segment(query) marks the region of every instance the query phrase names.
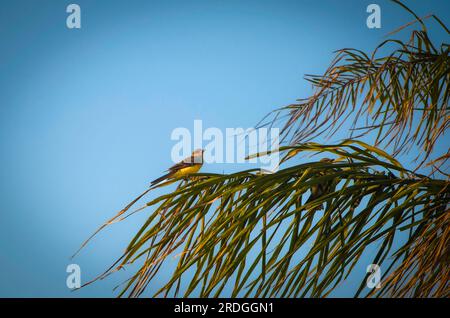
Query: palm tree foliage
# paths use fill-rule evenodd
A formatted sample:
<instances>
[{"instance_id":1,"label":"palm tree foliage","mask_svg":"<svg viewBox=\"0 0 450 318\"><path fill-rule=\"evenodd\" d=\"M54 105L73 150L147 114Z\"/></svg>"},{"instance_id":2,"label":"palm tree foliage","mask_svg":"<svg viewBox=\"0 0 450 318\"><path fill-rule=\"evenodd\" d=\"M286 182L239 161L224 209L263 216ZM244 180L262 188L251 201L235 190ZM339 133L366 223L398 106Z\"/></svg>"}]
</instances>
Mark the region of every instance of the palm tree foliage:
<instances>
[{"instance_id":1,"label":"palm tree foliage","mask_svg":"<svg viewBox=\"0 0 450 318\"><path fill-rule=\"evenodd\" d=\"M134 263L139 263L140 267L125 284L119 296L140 297L149 284L157 278L161 268L176 256L177 264L171 277L162 284L154 296L220 296L227 287L232 289L232 296L272 297L327 296L352 273L359 261L366 257L383 268L382 287L371 291L368 296L423 297L448 297L450 292L448 281L450 270L449 201L450 191L448 179L438 179L404 168L395 156L416 147L422 150L420 166L426 161L440 171L449 154L430 160L435 142L443 136L449 124L449 45L437 46L431 41L423 20L415 16L421 26L420 30L413 31L409 41L386 40L370 55L355 49L341 49L323 76L307 76L315 90L312 96L275 112L270 124L285 119L283 134L285 142L278 151L282 154L281 168L273 174L262 174L256 169L227 174L200 173L187 180L182 180L175 190L155 198L137 210L130 211L136 199L102 227L121 220L136 212L150 211L148 218L117 261L96 280ZM353 127L361 135L330 144L319 144L311 141L324 135L331 136L353 115ZM331 158L300 163L298 159L304 154L325 155ZM371 145L357 139L370 132L376 133L375 142ZM390 43L396 47L386 56L378 57L377 52ZM355 295L368 295L364 279ZM377 147L388 144L393 145L391 155ZM367 125L357 127L363 117ZM440 20L435 18L448 31Z\"/></svg>"},{"instance_id":2,"label":"palm tree foliage","mask_svg":"<svg viewBox=\"0 0 450 318\"><path fill-rule=\"evenodd\" d=\"M307 75L305 79L312 83L315 90L313 95L274 112L276 120L288 111L288 117L284 125L284 135L294 144L311 140L323 135L330 136L351 119L353 131L349 137L358 138L374 131L376 135L374 144L378 146L393 145L393 155L409 151L414 144L422 149L421 156L424 160L428 159L438 139L450 125L449 107L450 75L449 45L445 42L438 46L431 41L424 21L406 7L416 17L422 28L412 32L409 40L405 42L393 39L384 40L371 55L356 49L346 49L338 50L334 59L322 76ZM433 15L432 16L446 32L449 32L440 19ZM449 154L445 154L441 159L447 159ZM357 126L361 121L365 122L363 126ZM388 53L380 54L385 49Z\"/></svg>"}]
</instances>

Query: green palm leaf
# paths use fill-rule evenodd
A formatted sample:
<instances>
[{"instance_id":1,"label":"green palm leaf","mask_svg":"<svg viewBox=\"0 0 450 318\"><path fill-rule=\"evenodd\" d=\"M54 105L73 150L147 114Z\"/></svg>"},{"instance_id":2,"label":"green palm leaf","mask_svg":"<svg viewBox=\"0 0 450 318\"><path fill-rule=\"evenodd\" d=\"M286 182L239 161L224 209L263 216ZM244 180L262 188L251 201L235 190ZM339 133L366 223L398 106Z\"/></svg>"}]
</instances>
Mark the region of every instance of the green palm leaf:
<instances>
[{"instance_id":1,"label":"green palm leaf","mask_svg":"<svg viewBox=\"0 0 450 318\"><path fill-rule=\"evenodd\" d=\"M423 20L413 13L422 28L412 32L409 42L386 40L370 55L355 49L341 49L323 76L307 76L316 90L312 96L275 112L271 124L287 112L288 118L284 124L283 135L286 141L278 150L282 154L281 169L272 174L262 174L256 169L227 174L196 174L195 178L182 181L175 190L155 198L134 211L130 210L138 200L131 203L103 226L122 220L135 213L149 213L148 218L126 248L122 256L107 270L93 281L103 278L133 263L139 263L140 268L125 283L120 296L139 297L151 282L157 282L162 269L175 255L177 264L170 278L165 280L153 296L222 296L226 286L231 286L232 296L272 297L327 296L350 275L370 250L373 263L383 267L382 288L367 292L365 279L354 293L358 296L449 297L449 206L450 181L420 174L416 170L426 162L442 175L449 176L442 168L450 152L432 159L435 144L445 133L450 123L449 102L450 65L448 44L435 45L430 38ZM323 144L312 142L316 137L330 136L351 118L355 132L348 139L338 143ZM395 156L418 146L421 161L414 171L404 168ZM299 159L303 154L326 155L333 159L303 162ZM372 145L358 138L375 132L375 141ZM378 51L392 45L391 54L379 56ZM362 118L369 124L362 127L356 127ZM379 145L390 145L389 151L380 149ZM448 32L441 20L432 17Z\"/></svg>"}]
</instances>

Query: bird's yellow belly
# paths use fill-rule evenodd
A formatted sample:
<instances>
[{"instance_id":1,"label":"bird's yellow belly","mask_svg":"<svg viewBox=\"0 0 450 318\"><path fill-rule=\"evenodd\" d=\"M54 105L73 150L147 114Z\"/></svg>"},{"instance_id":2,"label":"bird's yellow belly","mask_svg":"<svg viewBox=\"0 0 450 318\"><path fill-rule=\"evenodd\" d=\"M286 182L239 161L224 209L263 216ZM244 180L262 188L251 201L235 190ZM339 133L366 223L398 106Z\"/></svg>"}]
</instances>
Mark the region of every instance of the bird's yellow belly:
<instances>
[{"instance_id":1,"label":"bird's yellow belly","mask_svg":"<svg viewBox=\"0 0 450 318\"><path fill-rule=\"evenodd\" d=\"M187 175L195 173L199 171L201 167L201 165L194 165L192 166L183 168L177 171L173 176L173 178L178 178L183 177Z\"/></svg>"}]
</instances>

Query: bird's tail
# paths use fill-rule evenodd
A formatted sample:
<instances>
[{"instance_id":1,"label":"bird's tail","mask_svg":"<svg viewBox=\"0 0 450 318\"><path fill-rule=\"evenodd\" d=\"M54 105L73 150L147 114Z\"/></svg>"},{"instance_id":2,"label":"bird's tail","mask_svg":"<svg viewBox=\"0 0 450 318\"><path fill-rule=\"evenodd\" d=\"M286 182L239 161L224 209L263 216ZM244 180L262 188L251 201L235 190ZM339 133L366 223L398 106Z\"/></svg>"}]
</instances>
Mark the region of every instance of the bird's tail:
<instances>
[{"instance_id":1,"label":"bird's tail","mask_svg":"<svg viewBox=\"0 0 450 318\"><path fill-rule=\"evenodd\" d=\"M150 186L153 186L166 179L172 174L170 172L154 180L150 183Z\"/></svg>"}]
</instances>

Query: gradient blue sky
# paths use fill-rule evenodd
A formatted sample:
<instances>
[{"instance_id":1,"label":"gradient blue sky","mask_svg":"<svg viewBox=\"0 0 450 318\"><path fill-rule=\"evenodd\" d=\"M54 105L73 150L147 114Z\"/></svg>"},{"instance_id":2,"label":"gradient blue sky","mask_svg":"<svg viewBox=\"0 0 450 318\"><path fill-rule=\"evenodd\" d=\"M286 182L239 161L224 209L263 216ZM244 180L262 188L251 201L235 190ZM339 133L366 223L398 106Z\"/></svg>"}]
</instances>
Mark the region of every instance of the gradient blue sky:
<instances>
[{"instance_id":1,"label":"gradient blue sky","mask_svg":"<svg viewBox=\"0 0 450 318\"><path fill-rule=\"evenodd\" d=\"M323 72L336 49L350 46L371 51L385 34L412 20L409 15L388 1L268 1L264 0L216 1L25 1L9 0L0 2L0 210L0 297L55 297L114 296L112 288L129 275L122 273L77 292L70 292L66 286L66 266L73 262L81 265L83 282L99 273L117 257L145 217L143 213L102 233L72 262L69 257L98 226L139 193L170 164L171 132L176 127L192 128L194 119L202 119L205 127L252 127L268 112L310 94L310 87L303 79L303 74ZM420 16L436 12L443 21L449 22L450 2L436 1L406 1ZM82 12L82 30L71 30L66 27L66 6L72 2L80 4ZM366 28L366 6L376 2L382 7L382 29ZM355 276L337 290L336 296L351 296L358 277L365 270L359 267ZM222 172L244 167L233 165L205 166L204 171ZM157 281L148 288L153 292L158 286ZM437 32L438 39L446 39L441 32ZM165 270L161 279L171 274Z\"/></svg>"}]
</instances>

